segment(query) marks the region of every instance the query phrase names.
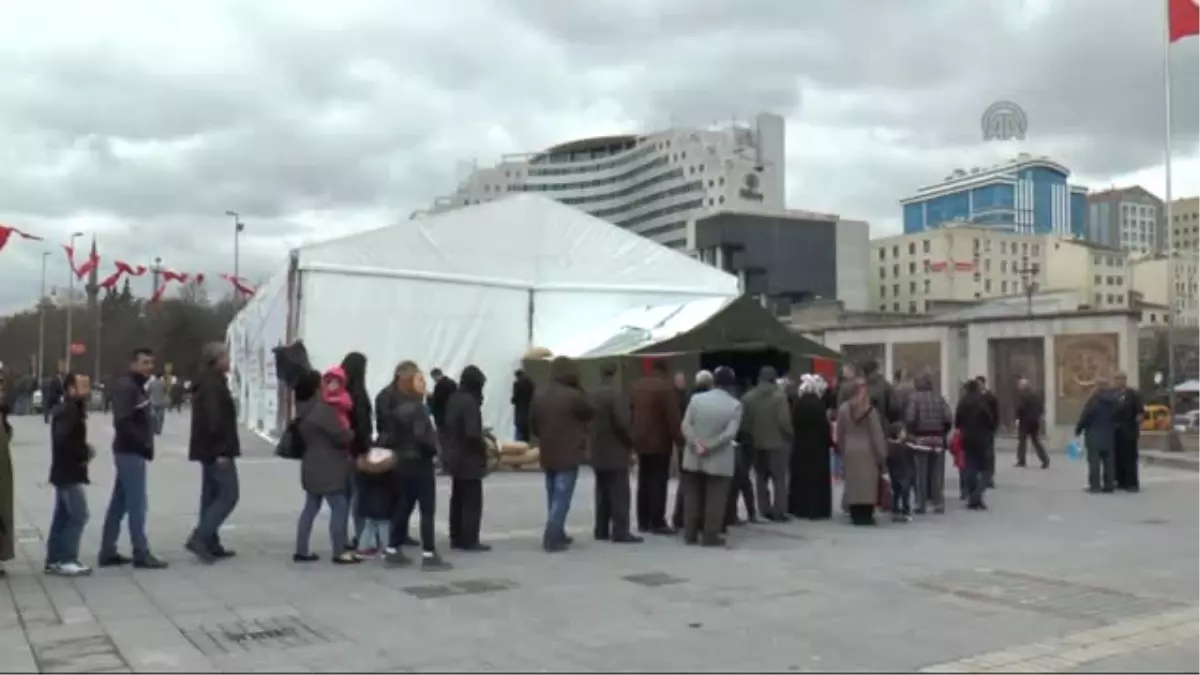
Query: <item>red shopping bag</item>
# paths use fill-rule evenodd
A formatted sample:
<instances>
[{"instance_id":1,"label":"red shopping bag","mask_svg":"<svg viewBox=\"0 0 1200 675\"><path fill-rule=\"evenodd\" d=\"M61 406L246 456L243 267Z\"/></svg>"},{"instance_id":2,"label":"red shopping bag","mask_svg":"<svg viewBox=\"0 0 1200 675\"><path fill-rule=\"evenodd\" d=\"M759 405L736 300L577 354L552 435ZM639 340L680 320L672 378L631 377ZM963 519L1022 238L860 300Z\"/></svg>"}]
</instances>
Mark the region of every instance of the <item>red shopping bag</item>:
<instances>
[{"instance_id":1,"label":"red shopping bag","mask_svg":"<svg viewBox=\"0 0 1200 675\"><path fill-rule=\"evenodd\" d=\"M952 433L949 444L949 449L953 456L956 469L961 471L965 466L965 458L963 442L960 431L956 429Z\"/></svg>"}]
</instances>

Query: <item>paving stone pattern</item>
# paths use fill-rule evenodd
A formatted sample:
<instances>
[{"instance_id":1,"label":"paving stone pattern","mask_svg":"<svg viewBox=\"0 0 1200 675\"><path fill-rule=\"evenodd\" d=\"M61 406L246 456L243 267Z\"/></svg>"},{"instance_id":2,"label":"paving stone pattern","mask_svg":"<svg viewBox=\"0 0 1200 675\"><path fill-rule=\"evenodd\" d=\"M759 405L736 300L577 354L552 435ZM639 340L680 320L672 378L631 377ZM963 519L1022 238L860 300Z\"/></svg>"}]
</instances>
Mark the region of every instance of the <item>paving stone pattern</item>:
<instances>
[{"instance_id":1,"label":"paving stone pattern","mask_svg":"<svg viewBox=\"0 0 1200 675\"><path fill-rule=\"evenodd\" d=\"M694 672L963 671L1180 670L1180 663L1196 664L1198 486L1194 473L1145 468L1142 495L1083 495L1084 467L1057 456L1050 471L1000 469L989 513L967 512L954 503L947 514L863 530L835 521L756 525L734 531L728 551L684 546L678 538L651 536L639 547L591 541L592 479L582 475L569 523L579 549L548 556L539 549L545 502L540 474L496 474L485 482L484 536L495 549L482 555L442 551L455 569L441 572L389 568L377 560L350 567L330 565L324 515L314 529L313 546L323 561L307 565L291 563L296 518L302 503L296 464L271 458L271 446L247 435L239 466L242 499L222 538L239 556L206 566L181 550L195 518L199 469L186 461L187 416L171 416L149 473L149 536L156 553L171 563L169 570L102 569L89 578L61 579L40 573L53 496L45 481L49 454L46 428L38 419L16 419L17 555L0 587L0 672L584 672ZM93 561L112 479L110 420L101 414L91 418L92 441L99 450L88 495L93 516L82 543L85 562ZM448 484L439 483L439 534L444 540Z\"/></svg>"}]
</instances>

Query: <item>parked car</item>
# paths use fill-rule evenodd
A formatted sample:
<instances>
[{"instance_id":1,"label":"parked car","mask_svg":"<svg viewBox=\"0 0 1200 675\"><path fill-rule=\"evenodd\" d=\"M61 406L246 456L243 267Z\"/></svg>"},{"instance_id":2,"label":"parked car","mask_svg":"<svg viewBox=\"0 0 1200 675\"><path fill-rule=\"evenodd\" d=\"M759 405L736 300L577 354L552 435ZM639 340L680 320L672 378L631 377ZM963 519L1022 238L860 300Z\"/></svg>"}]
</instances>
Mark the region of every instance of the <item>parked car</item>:
<instances>
[{"instance_id":1,"label":"parked car","mask_svg":"<svg viewBox=\"0 0 1200 675\"><path fill-rule=\"evenodd\" d=\"M1175 415L1174 420L1174 425L1177 431L1194 431L1200 429L1200 410L1193 410L1188 412Z\"/></svg>"}]
</instances>

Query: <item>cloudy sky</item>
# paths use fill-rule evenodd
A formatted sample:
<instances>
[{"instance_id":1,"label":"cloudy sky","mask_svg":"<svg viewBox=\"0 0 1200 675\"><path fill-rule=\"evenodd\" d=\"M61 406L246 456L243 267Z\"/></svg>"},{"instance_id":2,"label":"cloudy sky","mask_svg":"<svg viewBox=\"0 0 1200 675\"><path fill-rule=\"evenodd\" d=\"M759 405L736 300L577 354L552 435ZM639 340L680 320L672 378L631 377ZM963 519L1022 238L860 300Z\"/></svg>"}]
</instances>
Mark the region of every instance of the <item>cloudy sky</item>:
<instances>
[{"instance_id":1,"label":"cloudy sky","mask_svg":"<svg viewBox=\"0 0 1200 675\"><path fill-rule=\"evenodd\" d=\"M254 280L269 274L293 244L393 222L452 189L465 161L491 162L504 153L534 150L579 135L656 129L672 123L704 125L769 109L788 117L789 206L869 219L877 236L899 230L897 198L960 167L989 163L1020 151L1049 155L1073 168L1075 180L1094 188L1137 183L1163 193L1163 2L1144 0L653 0L445 0L433 4L374 0L207 0L185 3L139 0L3 2L0 51L0 222L44 235L52 250L49 284L65 284L66 267L57 245L75 231L97 234L102 256L146 263L159 255L169 267L218 274L232 268L232 225L225 210L238 210L246 224L241 269ZM1172 47L1175 195L1200 192L1197 41ZM38 292L40 251L35 242L15 241L0 254L0 312L33 304ZM1029 136L1021 146L982 143L978 120L989 102L1014 100L1029 114Z\"/></svg>"}]
</instances>

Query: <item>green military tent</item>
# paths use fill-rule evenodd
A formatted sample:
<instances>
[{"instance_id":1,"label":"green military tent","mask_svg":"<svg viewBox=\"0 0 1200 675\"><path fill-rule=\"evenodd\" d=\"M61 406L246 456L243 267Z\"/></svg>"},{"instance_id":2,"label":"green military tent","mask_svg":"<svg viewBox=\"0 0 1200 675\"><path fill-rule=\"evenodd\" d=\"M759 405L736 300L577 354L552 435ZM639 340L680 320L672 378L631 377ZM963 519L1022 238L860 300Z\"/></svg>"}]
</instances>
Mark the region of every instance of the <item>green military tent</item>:
<instances>
[{"instance_id":1,"label":"green military tent","mask_svg":"<svg viewBox=\"0 0 1200 675\"><path fill-rule=\"evenodd\" d=\"M659 326L619 325L596 329L608 335L598 335L587 348L579 353L551 353L546 357L525 358L523 367L536 382L543 382L548 376L550 357L567 356L578 361L585 388L598 382L601 363L614 362L618 365L618 383L629 383L648 370L651 361L666 358L673 370L690 375L701 369L713 369L722 365L734 368L741 380L753 379L762 366L771 365L781 374L817 372L831 377L842 358L840 354L787 328L753 297L744 295L727 301L706 300L688 304L695 306L703 304L713 310L699 321L684 322L680 331L664 335L662 328L669 332L670 310ZM678 305L680 314L688 305Z\"/></svg>"}]
</instances>

